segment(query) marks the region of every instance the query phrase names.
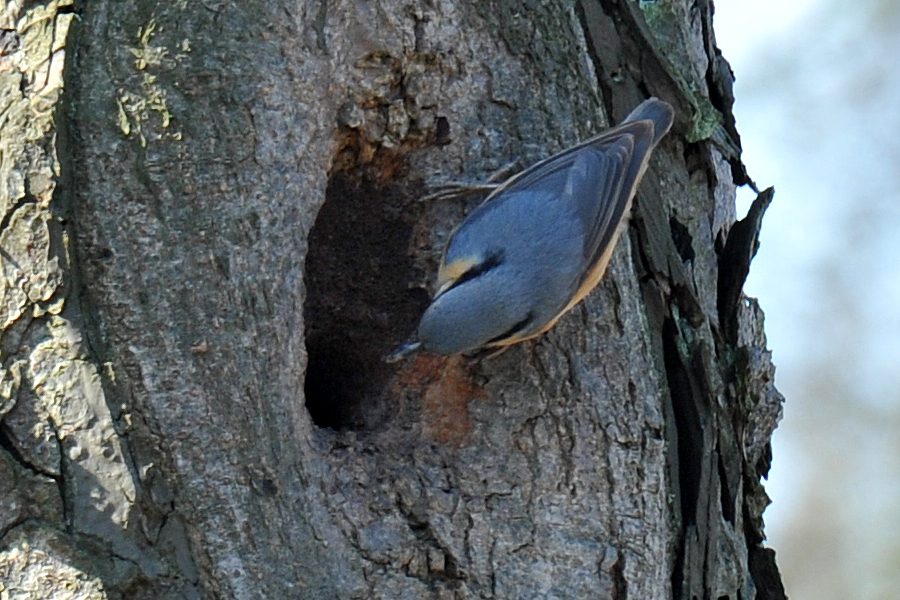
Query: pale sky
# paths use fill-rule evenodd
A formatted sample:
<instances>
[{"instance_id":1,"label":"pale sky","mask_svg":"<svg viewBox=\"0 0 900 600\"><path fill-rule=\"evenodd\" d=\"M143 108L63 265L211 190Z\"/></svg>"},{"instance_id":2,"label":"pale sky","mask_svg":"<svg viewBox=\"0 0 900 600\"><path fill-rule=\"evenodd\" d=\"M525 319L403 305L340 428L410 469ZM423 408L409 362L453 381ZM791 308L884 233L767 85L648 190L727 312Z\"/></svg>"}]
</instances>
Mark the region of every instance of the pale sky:
<instances>
[{"instance_id":1,"label":"pale sky","mask_svg":"<svg viewBox=\"0 0 900 600\"><path fill-rule=\"evenodd\" d=\"M900 224L900 1L864 0L849 3L832 0L718 0L714 22L718 44L735 71L736 116L745 151L744 161L760 188L775 185L776 197L764 220L760 247L744 291L759 298L766 315L766 329L776 368L776 383L787 399L785 417L774 438L772 474L766 487L774 502L766 512L767 531L791 600L884 600L897 598L900 579L900 310ZM738 213L743 214L753 194L739 191Z\"/></svg>"}]
</instances>

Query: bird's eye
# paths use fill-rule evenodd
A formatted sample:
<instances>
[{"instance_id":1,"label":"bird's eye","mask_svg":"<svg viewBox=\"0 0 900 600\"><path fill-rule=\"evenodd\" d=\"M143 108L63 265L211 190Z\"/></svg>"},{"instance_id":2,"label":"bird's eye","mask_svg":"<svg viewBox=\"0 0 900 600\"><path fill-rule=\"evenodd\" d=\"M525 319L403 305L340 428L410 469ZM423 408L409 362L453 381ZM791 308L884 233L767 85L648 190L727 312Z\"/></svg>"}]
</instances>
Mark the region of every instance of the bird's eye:
<instances>
[{"instance_id":1,"label":"bird's eye","mask_svg":"<svg viewBox=\"0 0 900 600\"><path fill-rule=\"evenodd\" d=\"M452 289L485 273L499 266L503 261L503 255L502 251L489 253L485 260L472 266L466 271L452 282L443 293Z\"/></svg>"}]
</instances>

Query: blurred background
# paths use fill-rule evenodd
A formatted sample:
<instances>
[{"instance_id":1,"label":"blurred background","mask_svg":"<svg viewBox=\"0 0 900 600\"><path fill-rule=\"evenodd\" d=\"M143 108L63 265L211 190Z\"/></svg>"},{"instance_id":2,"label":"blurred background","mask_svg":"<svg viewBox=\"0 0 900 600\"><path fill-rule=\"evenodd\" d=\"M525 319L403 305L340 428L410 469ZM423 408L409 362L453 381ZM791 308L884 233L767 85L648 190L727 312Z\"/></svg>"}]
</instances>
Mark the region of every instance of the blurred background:
<instances>
[{"instance_id":1,"label":"blurred background","mask_svg":"<svg viewBox=\"0 0 900 600\"><path fill-rule=\"evenodd\" d=\"M777 194L763 222L760 247L744 291L759 298L766 315L766 331L777 369L776 383L786 398L784 418L773 439L774 458L767 489L774 502L765 513L770 547L774 548L790 600L895 600L900 597L900 248L900 0L717 0L714 23L718 44L735 71L735 112L745 151L744 162L760 189L774 184ZM744 215L754 194L739 190L738 215Z\"/></svg>"}]
</instances>

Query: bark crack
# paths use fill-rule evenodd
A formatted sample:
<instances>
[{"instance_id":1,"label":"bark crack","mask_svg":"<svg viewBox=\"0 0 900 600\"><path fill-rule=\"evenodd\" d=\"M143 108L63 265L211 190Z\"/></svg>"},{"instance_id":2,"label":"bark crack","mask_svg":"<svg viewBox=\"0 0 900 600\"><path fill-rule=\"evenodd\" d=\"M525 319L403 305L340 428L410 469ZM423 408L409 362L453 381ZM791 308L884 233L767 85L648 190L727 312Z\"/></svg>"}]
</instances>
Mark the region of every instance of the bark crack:
<instances>
[{"instance_id":1,"label":"bark crack","mask_svg":"<svg viewBox=\"0 0 900 600\"><path fill-rule=\"evenodd\" d=\"M4 427L0 426L0 447L8 453L20 466L36 475L50 478L58 483L62 476L44 470L26 458L19 450L16 445L10 438ZM50 418L46 420L48 424L54 432L55 439L59 444L59 439L55 425ZM62 450L60 445L60 456Z\"/></svg>"}]
</instances>

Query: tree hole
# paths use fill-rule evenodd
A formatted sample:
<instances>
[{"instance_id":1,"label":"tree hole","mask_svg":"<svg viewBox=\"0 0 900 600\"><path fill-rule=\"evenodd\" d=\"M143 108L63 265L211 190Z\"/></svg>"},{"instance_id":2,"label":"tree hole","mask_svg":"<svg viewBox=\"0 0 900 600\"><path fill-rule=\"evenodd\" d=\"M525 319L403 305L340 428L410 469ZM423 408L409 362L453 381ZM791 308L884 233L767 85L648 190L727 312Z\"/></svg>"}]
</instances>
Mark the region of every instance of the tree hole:
<instances>
[{"instance_id":1,"label":"tree hole","mask_svg":"<svg viewBox=\"0 0 900 600\"><path fill-rule=\"evenodd\" d=\"M379 185L373 177L338 171L332 177L326 190L326 199L311 230L305 268L307 291L304 313L308 362L305 384L306 405L316 426L341 430L370 430L380 428L395 411L387 386L395 369L383 362L383 357L410 336L429 301L423 270L416 267L410 254L411 241L420 212L415 201L421 192L402 182Z\"/></svg>"}]
</instances>

